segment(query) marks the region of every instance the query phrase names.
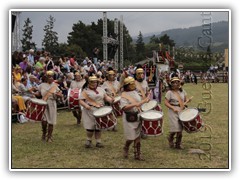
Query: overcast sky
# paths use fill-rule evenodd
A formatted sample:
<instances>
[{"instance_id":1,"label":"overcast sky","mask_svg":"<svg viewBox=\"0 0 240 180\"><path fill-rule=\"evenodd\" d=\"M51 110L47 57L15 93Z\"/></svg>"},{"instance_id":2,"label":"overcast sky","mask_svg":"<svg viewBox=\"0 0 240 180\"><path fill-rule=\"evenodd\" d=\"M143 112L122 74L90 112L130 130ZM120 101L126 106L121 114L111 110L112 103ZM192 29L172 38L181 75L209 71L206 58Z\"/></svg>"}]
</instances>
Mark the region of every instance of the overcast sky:
<instances>
[{"instance_id":1,"label":"overcast sky","mask_svg":"<svg viewBox=\"0 0 240 180\"><path fill-rule=\"evenodd\" d=\"M162 10L154 11L151 10L147 11L138 10L133 12L132 10L128 12L122 10L120 11L107 11L107 17L112 20L116 19L114 18L120 19L121 14L123 17L123 21L129 32L131 36L137 36L141 30L143 36L147 36L150 33L159 33L162 31L174 28L187 28L193 26L198 26L203 24L203 20L209 20L208 22L228 21L228 12L226 11L218 12L214 11L205 15L201 12L207 12L205 11L182 11L178 12L174 11L165 11L159 12ZM44 11L40 12L39 11L23 12L20 15L20 26L22 30L25 20L29 17L32 22L33 28L33 40L37 45L37 47L41 47L41 43L44 36L44 32L43 29L46 24L46 20L49 19L50 14L56 19L54 26L54 31L58 32L59 41L60 43L67 42L68 33L72 31L73 24L78 22L79 20L86 24L91 24L91 22L97 22L97 20L102 18L103 14L103 11L96 10L94 11L72 11L65 11L57 12L56 10L50 12L48 9L48 12Z\"/></svg>"}]
</instances>

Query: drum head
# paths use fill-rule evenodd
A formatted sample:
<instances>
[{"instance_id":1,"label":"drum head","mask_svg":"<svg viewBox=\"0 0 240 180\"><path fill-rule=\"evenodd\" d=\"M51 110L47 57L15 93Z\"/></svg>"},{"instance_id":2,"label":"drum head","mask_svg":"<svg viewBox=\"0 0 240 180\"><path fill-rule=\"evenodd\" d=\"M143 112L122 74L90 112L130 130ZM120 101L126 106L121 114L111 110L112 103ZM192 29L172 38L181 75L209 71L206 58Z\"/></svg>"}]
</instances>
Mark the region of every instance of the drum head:
<instances>
[{"instance_id":1,"label":"drum head","mask_svg":"<svg viewBox=\"0 0 240 180\"><path fill-rule=\"evenodd\" d=\"M79 100L77 99L79 98L81 93L81 89L75 88L70 89L68 91L67 98L69 109L70 107L70 105L71 101L75 100Z\"/></svg>"},{"instance_id":2,"label":"drum head","mask_svg":"<svg viewBox=\"0 0 240 180\"><path fill-rule=\"evenodd\" d=\"M111 111L112 113L112 107L108 106L103 106L105 107L102 107L94 111L93 114L95 117L101 117L106 115L110 113Z\"/></svg>"},{"instance_id":3,"label":"drum head","mask_svg":"<svg viewBox=\"0 0 240 180\"><path fill-rule=\"evenodd\" d=\"M36 104L43 105L47 105L47 102L41 99L33 98L32 98L29 100Z\"/></svg>"},{"instance_id":4,"label":"drum head","mask_svg":"<svg viewBox=\"0 0 240 180\"><path fill-rule=\"evenodd\" d=\"M198 110L194 108L190 109L192 108L188 109L186 109L181 112L180 111L179 118L181 121L185 121L185 122L193 120L198 114Z\"/></svg>"},{"instance_id":5,"label":"drum head","mask_svg":"<svg viewBox=\"0 0 240 180\"><path fill-rule=\"evenodd\" d=\"M144 112L143 111L140 115L142 119L147 120L152 120L161 119L163 117L163 113L159 111L151 110L150 111Z\"/></svg>"},{"instance_id":6,"label":"drum head","mask_svg":"<svg viewBox=\"0 0 240 180\"><path fill-rule=\"evenodd\" d=\"M72 95L77 94L79 95L81 93L81 89L75 88L71 88L73 89L69 89L68 92L68 97Z\"/></svg>"},{"instance_id":7,"label":"drum head","mask_svg":"<svg viewBox=\"0 0 240 180\"><path fill-rule=\"evenodd\" d=\"M116 98L115 96L114 103L115 103L119 101L120 101L121 97L122 96L117 96Z\"/></svg>"},{"instance_id":8,"label":"drum head","mask_svg":"<svg viewBox=\"0 0 240 180\"><path fill-rule=\"evenodd\" d=\"M151 110L157 106L157 101L156 100L152 100L147 103L144 103L141 107L142 111L147 111Z\"/></svg>"}]
</instances>

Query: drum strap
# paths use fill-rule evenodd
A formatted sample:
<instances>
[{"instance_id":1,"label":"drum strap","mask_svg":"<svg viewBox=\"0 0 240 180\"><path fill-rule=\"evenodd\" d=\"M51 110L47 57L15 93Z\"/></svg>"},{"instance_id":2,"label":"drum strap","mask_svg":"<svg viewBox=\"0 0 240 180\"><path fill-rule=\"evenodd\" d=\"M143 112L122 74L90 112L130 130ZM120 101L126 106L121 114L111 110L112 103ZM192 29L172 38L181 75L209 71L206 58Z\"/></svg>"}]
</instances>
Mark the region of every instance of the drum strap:
<instances>
[{"instance_id":1,"label":"drum strap","mask_svg":"<svg viewBox=\"0 0 240 180\"><path fill-rule=\"evenodd\" d=\"M183 111L184 107L184 104L178 92L174 91L171 91L174 93L178 100L180 105L180 107Z\"/></svg>"},{"instance_id":2,"label":"drum strap","mask_svg":"<svg viewBox=\"0 0 240 180\"><path fill-rule=\"evenodd\" d=\"M108 84L111 90L114 95L114 98L116 96L116 92L115 88L114 88L112 83L110 82L108 82Z\"/></svg>"},{"instance_id":3,"label":"drum strap","mask_svg":"<svg viewBox=\"0 0 240 180\"><path fill-rule=\"evenodd\" d=\"M54 94L57 88L57 85L54 84L48 91L42 99L45 101L47 101L49 96L52 94Z\"/></svg>"},{"instance_id":4,"label":"drum strap","mask_svg":"<svg viewBox=\"0 0 240 180\"><path fill-rule=\"evenodd\" d=\"M89 97L85 91L83 91L82 94L83 97L88 101L90 105L97 107L100 105L95 101Z\"/></svg>"},{"instance_id":5,"label":"drum strap","mask_svg":"<svg viewBox=\"0 0 240 180\"><path fill-rule=\"evenodd\" d=\"M133 98L129 96L125 93L123 92L121 96L121 97L126 99L131 103L133 104L136 103L138 102ZM137 107L138 111L141 112L141 108L139 107Z\"/></svg>"},{"instance_id":6,"label":"drum strap","mask_svg":"<svg viewBox=\"0 0 240 180\"><path fill-rule=\"evenodd\" d=\"M136 87L140 92L142 97L143 100L146 96L144 91L142 87L138 81L135 81Z\"/></svg>"}]
</instances>

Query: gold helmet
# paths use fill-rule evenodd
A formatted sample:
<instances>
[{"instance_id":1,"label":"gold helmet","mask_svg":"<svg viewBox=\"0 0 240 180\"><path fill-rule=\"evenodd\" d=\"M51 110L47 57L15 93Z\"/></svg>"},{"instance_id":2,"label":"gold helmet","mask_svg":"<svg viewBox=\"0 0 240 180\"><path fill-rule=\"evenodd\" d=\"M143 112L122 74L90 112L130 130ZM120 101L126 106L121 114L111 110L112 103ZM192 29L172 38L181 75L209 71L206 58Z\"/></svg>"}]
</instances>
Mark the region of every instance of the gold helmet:
<instances>
[{"instance_id":1,"label":"gold helmet","mask_svg":"<svg viewBox=\"0 0 240 180\"><path fill-rule=\"evenodd\" d=\"M143 73L144 73L144 70L142 68L138 68L136 71L136 74Z\"/></svg>"},{"instance_id":2,"label":"gold helmet","mask_svg":"<svg viewBox=\"0 0 240 180\"><path fill-rule=\"evenodd\" d=\"M54 72L50 70L46 72L46 75L49 76L53 76L54 74Z\"/></svg>"},{"instance_id":3,"label":"gold helmet","mask_svg":"<svg viewBox=\"0 0 240 180\"><path fill-rule=\"evenodd\" d=\"M93 75L94 76L89 76L88 80L90 81L88 82L98 81L98 80L97 76Z\"/></svg>"},{"instance_id":4,"label":"gold helmet","mask_svg":"<svg viewBox=\"0 0 240 180\"><path fill-rule=\"evenodd\" d=\"M137 70L136 68L136 79L139 81L143 81L144 77L144 70L142 68L138 68Z\"/></svg>"},{"instance_id":5,"label":"gold helmet","mask_svg":"<svg viewBox=\"0 0 240 180\"><path fill-rule=\"evenodd\" d=\"M116 72L114 70L111 70L107 71L107 79L110 81L114 81L115 80Z\"/></svg>"},{"instance_id":6,"label":"gold helmet","mask_svg":"<svg viewBox=\"0 0 240 180\"><path fill-rule=\"evenodd\" d=\"M73 75L78 76L79 75L80 77L80 73L79 72L75 72L75 74Z\"/></svg>"},{"instance_id":7,"label":"gold helmet","mask_svg":"<svg viewBox=\"0 0 240 180\"><path fill-rule=\"evenodd\" d=\"M98 88L96 87L98 86L94 83L97 82L98 82L98 78L94 75L93 76L89 76L88 80L89 84L89 88L94 89Z\"/></svg>"},{"instance_id":8,"label":"gold helmet","mask_svg":"<svg viewBox=\"0 0 240 180\"><path fill-rule=\"evenodd\" d=\"M180 79L178 77L174 77L171 79L171 83L175 81L179 81L180 83Z\"/></svg>"},{"instance_id":9,"label":"gold helmet","mask_svg":"<svg viewBox=\"0 0 240 180\"><path fill-rule=\"evenodd\" d=\"M116 74L114 70L111 70L107 72L109 75L115 75Z\"/></svg>"},{"instance_id":10,"label":"gold helmet","mask_svg":"<svg viewBox=\"0 0 240 180\"><path fill-rule=\"evenodd\" d=\"M79 72L75 72L74 76L75 74L75 80L79 82L82 78L80 73Z\"/></svg>"},{"instance_id":11,"label":"gold helmet","mask_svg":"<svg viewBox=\"0 0 240 180\"><path fill-rule=\"evenodd\" d=\"M132 84L135 83L135 79L133 77L129 76L128 77L124 79L124 85Z\"/></svg>"},{"instance_id":12,"label":"gold helmet","mask_svg":"<svg viewBox=\"0 0 240 180\"><path fill-rule=\"evenodd\" d=\"M128 86L129 88L129 90L135 90L136 89L135 80L133 77L129 76L128 77L124 79L124 86Z\"/></svg>"}]
</instances>

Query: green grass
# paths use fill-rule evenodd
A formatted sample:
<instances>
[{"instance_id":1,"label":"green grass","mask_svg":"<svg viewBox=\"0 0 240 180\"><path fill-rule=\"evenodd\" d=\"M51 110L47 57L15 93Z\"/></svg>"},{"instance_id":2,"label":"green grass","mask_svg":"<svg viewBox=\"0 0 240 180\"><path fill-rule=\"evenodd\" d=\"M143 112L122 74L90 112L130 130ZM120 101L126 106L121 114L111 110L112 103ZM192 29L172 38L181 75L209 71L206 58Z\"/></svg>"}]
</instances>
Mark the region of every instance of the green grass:
<instances>
[{"instance_id":1,"label":"green grass","mask_svg":"<svg viewBox=\"0 0 240 180\"><path fill-rule=\"evenodd\" d=\"M30 122L23 124L12 124L11 150L11 156L12 160L11 165L12 169L23 168L68 168L72 169L77 168L160 168L164 169L177 168L222 168L229 168L229 142L228 138L229 133L228 104L228 84L212 84L211 93L213 98L204 101L211 103L212 107L212 111L207 115L201 114L204 123L211 127L212 131L207 128L206 131L189 134L185 132L183 134L183 142L184 150L169 149L167 140L168 130L168 126L167 111L166 107L162 104L164 115L163 135L155 137L149 137L142 141L142 154L146 161L141 162L133 160L133 147L131 146L128 159L124 159L122 155L122 151L125 140L123 134L122 119L118 118L118 132L107 131L103 131L102 136L102 141L105 147L101 149L96 148L86 149L84 145L86 137L85 131L82 125L77 127L75 119L70 111L66 110L58 111L58 121L53 133L54 139L54 143L45 143L41 142L41 124L36 122ZM188 97L195 96L190 104L189 102L189 107L197 107L199 103L203 101L203 91L202 84L195 85L191 84L185 84L183 88L187 91ZM189 154L188 151L192 148L205 150L206 155Z\"/></svg>"}]
</instances>

